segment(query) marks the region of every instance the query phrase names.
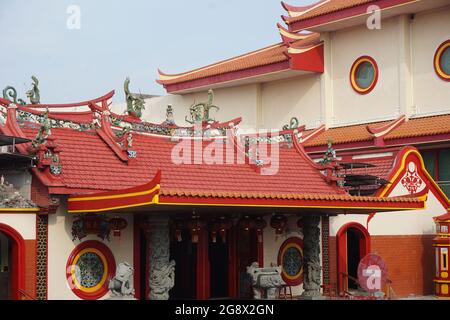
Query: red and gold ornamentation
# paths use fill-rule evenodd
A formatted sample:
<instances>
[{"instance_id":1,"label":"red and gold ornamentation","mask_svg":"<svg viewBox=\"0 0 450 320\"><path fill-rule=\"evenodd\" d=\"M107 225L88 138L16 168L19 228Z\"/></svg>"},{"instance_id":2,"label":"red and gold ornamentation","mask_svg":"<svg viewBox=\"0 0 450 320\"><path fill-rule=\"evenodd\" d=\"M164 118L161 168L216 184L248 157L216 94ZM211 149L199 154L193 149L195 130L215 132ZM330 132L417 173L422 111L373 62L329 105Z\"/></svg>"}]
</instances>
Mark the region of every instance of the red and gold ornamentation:
<instances>
[{"instance_id":1,"label":"red and gold ornamentation","mask_svg":"<svg viewBox=\"0 0 450 320\"><path fill-rule=\"evenodd\" d=\"M253 229L255 225L253 219L246 215L247 216L242 217L238 222L238 226L241 230L246 231L250 231L250 229Z\"/></svg>"},{"instance_id":2,"label":"red and gold ornamentation","mask_svg":"<svg viewBox=\"0 0 450 320\"><path fill-rule=\"evenodd\" d=\"M450 40L447 40L439 46L435 54L434 59L434 68L437 74L442 80L446 81L450 81Z\"/></svg>"},{"instance_id":3,"label":"red and gold ornamentation","mask_svg":"<svg viewBox=\"0 0 450 320\"><path fill-rule=\"evenodd\" d=\"M199 235L200 230L206 227L206 224L199 216L193 215L192 219L187 223L187 227L189 230L191 234L191 238L193 243L198 243Z\"/></svg>"},{"instance_id":4,"label":"red and gold ornamentation","mask_svg":"<svg viewBox=\"0 0 450 320\"><path fill-rule=\"evenodd\" d=\"M263 229L265 229L267 225L267 223L263 217L256 217L254 222L254 226L257 234L258 242L261 243L263 242Z\"/></svg>"},{"instance_id":5,"label":"red and gold ornamentation","mask_svg":"<svg viewBox=\"0 0 450 320\"><path fill-rule=\"evenodd\" d=\"M279 214L275 214L277 215L272 216L270 223L271 227L275 229L275 232L277 236L282 234L286 231L287 225L287 217L283 215Z\"/></svg>"},{"instance_id":6,"label":"red and gold ornamentation","mask_svg":"<svg viewBox=\"0 0 450 320\"><path fill-rule=\"evenodd\" d=\"M116 265L114 257L110 249L105 245L98 241L86 241L76 247L69 256L66 267L66 276L70 289L80 298L88 300L94 300L103 297L108 291L109 280L114 276L116 269Z\"/></svg>"},{"instance_id":7,"label":"red and gold ornamentation","mask_svg":"<svg viewBox=\"0 0 450 320\"><path fill-rule=\"evenodd\" d=\"M433 245L435 249L435 268L436 272L434 281L435 285L435 291L436 295L440 298L450 298L450 278L449 274L450 272L449 268L450 240L450 234L449 230L450 226L450 210L447 214L434 218L436 225L437 236L433 239Z\"/></svg>"},{"instance_id":8,"label":"red and gold ornamentation","mask_svg":"<svg viewBox=\"0 0 450 320\"><path fill-rule=\"evenodd\" d=\"M277 262L279 266L282 266L282 277L286 284L293 286L300 285L303 281L303 275L304 271L303 264L303 242L301 238L296 237L292 237L284 241L279 250Z\"/></svg>"},{"instance_id":9,"label":"red and gold ornamentation","mask_svg":"<svg viewBox=\"0 0 450 320\"><path fill-rule=\"evenodd\" d=\"M368 94L373 90L377 83L379 75L379 71L378 66L375 60L368 56L362 56L355 61L352 66L350 72L350 82L352 87L357 93L362 94Z\"/></svg>"}]
</instances>

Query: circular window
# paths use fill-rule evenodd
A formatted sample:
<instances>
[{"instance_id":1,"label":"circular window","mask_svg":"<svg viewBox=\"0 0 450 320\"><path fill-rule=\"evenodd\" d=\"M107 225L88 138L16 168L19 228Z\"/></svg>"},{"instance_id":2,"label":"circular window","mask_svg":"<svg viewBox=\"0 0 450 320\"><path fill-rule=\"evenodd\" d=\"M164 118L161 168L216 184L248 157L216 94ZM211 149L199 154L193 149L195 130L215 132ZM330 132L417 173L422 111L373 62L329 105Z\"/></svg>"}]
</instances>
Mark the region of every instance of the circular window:
<instances>
[{"instance_id":1,"label":"circular window","mask_svg":"<svg viewBox=\"0 0 450 320\"><path fill-rule=\"evenodd\" d=\"M378 79L378 67L374 59L368 56L364 56L357 59L352 66L350 74L350 81L353 88L357 93L362 94L366 94L372 91L376 84Z\"/></svg>"},{"instance_id":2,"label":"circular window","mask_svg":"<svg viewBox=\"0 0 450 320\"><path fill-rule=\"evenodd\" d=\"M436 52L434 59L434 65L436 72L440 78L446 81L450 81L450 40L447 41L440 45Z\"/></svg>"},{"instance_id":3,"label":"circular window","mask_svg":"<svg viewBox=\"0 0 450 320\"><path fill-rule=\"evenodd\" d=\"M289 285L299 285L303 280L303 242L300 238L296 237L292 237L287 239L280 248L278 255L278 265L282 265L282 277L285 282Z\"/></svg>"},{"instance_id":4,"label":"circular window","mask_svg":"<svg viewBox=\"0 0 450 320\"><path fill-rule=\"evenodd\" d=\"M113 255L109 248L101 242L95 241L86 241L77 246L72 252L68 260L66 272L68 283L73 292L79 297L83 299L98 299L105 295L108 291L109 280L114 276L116 267Z\"/></svg>"}]
</instances>

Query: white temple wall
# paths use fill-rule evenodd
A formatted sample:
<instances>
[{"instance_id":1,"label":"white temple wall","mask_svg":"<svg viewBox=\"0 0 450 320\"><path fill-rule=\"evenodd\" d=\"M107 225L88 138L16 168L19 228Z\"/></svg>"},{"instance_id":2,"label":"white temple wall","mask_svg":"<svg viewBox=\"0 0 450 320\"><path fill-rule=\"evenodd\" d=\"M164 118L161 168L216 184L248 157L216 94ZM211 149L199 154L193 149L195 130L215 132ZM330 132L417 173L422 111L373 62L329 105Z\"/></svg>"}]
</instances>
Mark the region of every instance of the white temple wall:
<instances>
[{"instance_id":1,"label":"white temple wall","mask_svg":"<svg viewBox=\"0 0 450 320\"><path fill-rule=\"evenodd\" d=\"M107 240L103 241L95 235L89 235L80 241L78 240L72 241L71 231L72 225L75 215L69 214L66 209L67 201L63 199L56 214L49 216L48 229L48 300L81 300L72 291L69 287L66 277L66 265L70 255L76 246L85 241L90 240L95 240L103 243L111 250L114 256L116 267L122 262L127 262L133 267L133 216L125 214L114 214L114 216L119 216L125 218L128 223L127 229L122 230L122 237L114 237L111 232L109 243ZM108 293L100 299L108 298L110 293Z\"/></svg>"},{"instance_id":2,"label":"white temple wall","mask_svg":"<svg viewBox=\"0 0 450 320\"><path fill-rule=\"evenodd\" d=\"M264 235L263 233L264 241L264 267L269 267L273 264L277 265L277 262L279 251L283 243L288 239L292 237L298 237L303 239L303 234L298 227L297 224L299 217L294 215L295 216L288 216L288 227L286 233L282 235L276 236L275 231L270 225L270 216L265 217L268 226L264 230ZM292 294L295 296L300 296L303 292L303 284L296 286L292 286ZM320 236L320 247L322 251L322 249L322 239ZM322 252L321 252L320 256L321 264L322 266ZM321 223L319 223L320 233L321 235Z\"/></svg>"},{"instance_id":3,"label":"white temple wall","mask_svg":"<svg viewBox=\"0 0 450 320\"><path fill-rule=\"evenodd\" d=\"M268 129L281 129L283 125L289 124L291 118L295 117L299 119L301 125L304 124L308 128L315 128L321 125L323 121L320 108L320 75L306 75L288 79L269 82L261 84L262 104L262 114L263 112L261 127Z\"/></svg>"},{"instance_id":4,"label":"white temple wall","mask_svg":"<svg viewBox=\"0 0 450 320\"><path fill-rule=\"evenodd\" d=\"M338 31L331 34L332 86L332 105L327 107L332 109L332 125L341 125L362 122L374 121L389 118L395 118L400 114L399 75L399 26L398 17L393 19L383 20L381 30L368 30L365 25ZM379 70L378 83L370 93L362 95L354 91L349 80L351 67L358 58L366 55L370 56L377 62Z\"/></svg>"},{"instance_id":5,"label":"white temple wall","mask_svg":"<svg viewBox=\"0 0 450 320\"><path fill-rule=\"evenodd\" d=\"M412 25L413 71L413 82L414 104L416 113L421 114L427 114L446 111L450 111L450 88L449 83L439 78L434 69L433 61L437 48L444 42L450 39L450 6L415 15Z\"/></svg>"},{"instance_id":6,"label":"white temple wall","mask_svg":"<svg viewBox=\"0 0 450 320\"><path fill-rule=\"evenodd\" d=\"M36 213L26 213L24 214L0 214L0 222L9 226L14 229L22 236L24 240L36 240Z\"/></svg>"}]
</instances>

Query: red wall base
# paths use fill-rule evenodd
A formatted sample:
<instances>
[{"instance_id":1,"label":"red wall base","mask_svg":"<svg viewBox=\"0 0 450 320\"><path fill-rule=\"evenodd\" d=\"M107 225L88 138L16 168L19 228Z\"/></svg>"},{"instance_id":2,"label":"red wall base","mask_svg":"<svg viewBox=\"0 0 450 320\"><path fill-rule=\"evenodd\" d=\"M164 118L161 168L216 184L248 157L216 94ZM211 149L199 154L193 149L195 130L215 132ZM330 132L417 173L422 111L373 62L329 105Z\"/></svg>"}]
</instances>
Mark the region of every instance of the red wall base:
<instances>
[{"instance_id":1,"label":"red wall base","mask_svg":"<svg viewBox=\"0 0 450 320\"><path fill-rule=\"evenodd\" d=\"M390 278L393 282L392 286L398 297L404 297L411 294L418 295L434 295L434 285L433 281L435 273L434 258L434 252L432 244L433 235L410 235L408 236L371 236L371 252L379 254L386 262L388 269ZM337 252L336 237L330 237L330 279L332 283L337 283Z\"/></svg>"}]
</instances>

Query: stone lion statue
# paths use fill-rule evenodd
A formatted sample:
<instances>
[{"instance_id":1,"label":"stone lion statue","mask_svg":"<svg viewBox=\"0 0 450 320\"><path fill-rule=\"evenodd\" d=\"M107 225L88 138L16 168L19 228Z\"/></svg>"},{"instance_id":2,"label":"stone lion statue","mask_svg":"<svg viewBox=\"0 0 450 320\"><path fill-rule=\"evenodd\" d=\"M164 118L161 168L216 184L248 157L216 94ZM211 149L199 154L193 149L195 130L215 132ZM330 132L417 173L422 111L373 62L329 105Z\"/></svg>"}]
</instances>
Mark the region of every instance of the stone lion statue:
<instances>
[{"instance_id":1,"label":"stone lion statue","mask_svg":"<svg viewBox=\"0 0 450 320\"><path fill-rule=\"evenodd\" d=\"M133 276L134 270L128 262L121 262L118 266L115 277L110 280L109 284L109 288L113 296L123 296L134 295L135 292L133 284Z\"/></svg>"}]
</instances>

